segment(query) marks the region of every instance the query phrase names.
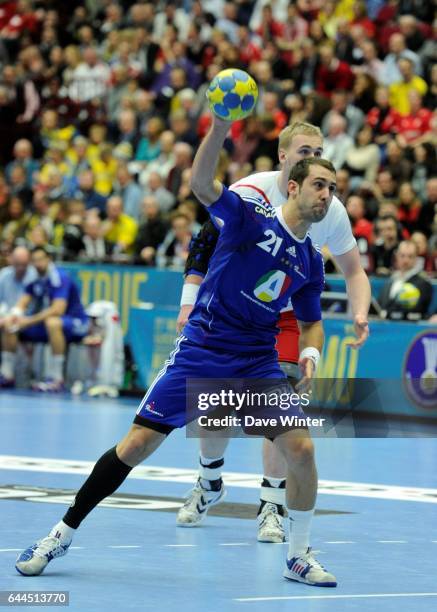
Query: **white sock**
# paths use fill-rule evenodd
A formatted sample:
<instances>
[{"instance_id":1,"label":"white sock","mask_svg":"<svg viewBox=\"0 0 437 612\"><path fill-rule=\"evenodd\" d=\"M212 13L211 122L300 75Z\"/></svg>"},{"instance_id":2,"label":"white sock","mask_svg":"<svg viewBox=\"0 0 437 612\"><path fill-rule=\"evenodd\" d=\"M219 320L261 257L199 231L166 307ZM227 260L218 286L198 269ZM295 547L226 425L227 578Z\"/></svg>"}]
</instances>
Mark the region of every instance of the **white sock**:
<instances>
[{"instance_id":1,"label":"white sock","mask_svg":"<svg viewBox=\"0 0 437 612\"><path fill-rule=\"evenodd\" d=\"M205 457L199 454L199 476L201 480L201 485L207 489L211 488L208 481L213 481L221 479L223 464L224 466L224 457L210 458Z\"/></svg>"},{"instance_id":2,"label":"white sock","mask_svg":"<svg viewBox=\"0 0 437 612\"><path fill-rule=\"evenodd\" d=\"M66 525L62 520L54 526L50 532L49 536L54 536L59 538L62 544L69 543L72 539L76 531L77 530Z\"/></svg>"},{"instance_id":3,"label":"white sock","mask_svg":"<svg viewBox=\"0 0 437 612\"><path fill-rule=\"evenodd\" d=\"M288 509L289 519L289 545L288 558L290 559L296 556L306 553L309 546L311 524L314 513L314 509L306 511L301 511L292 509Z\"/></svg>"},{"instance_id":4,"label":"white sock","mask_svg":"<svg viewBox=\"0 0 437 612\"><path fill-rule=\"evenodd\" d=\"M263 480L261 485L260 500L266 502L273 503L279 506L286 506L286 496L285 479L269 477L264 475Z\"/></svg>"},{"instance_id":5,"label":"white sock","mask_svg":"<svg viewBox=\"0 0 437 612\"><path fill-rule=\"evenodd\" d=\"M57 382L64 380L64 376L63 369L64 371L65 354L59 355L53 355L51 361L51 365L50 378Z\"/></svg>"},{"instance_id":6,"label":"white sock","mask_svg":"<svg viewBox=\"0 0 437 612\"><path fill-rule=\"evenodd\" d=\"M16 353L6 351L2 351L1 356L1 373L6 379L13 380L15 377Z\"/></svg>"}]
</instances>

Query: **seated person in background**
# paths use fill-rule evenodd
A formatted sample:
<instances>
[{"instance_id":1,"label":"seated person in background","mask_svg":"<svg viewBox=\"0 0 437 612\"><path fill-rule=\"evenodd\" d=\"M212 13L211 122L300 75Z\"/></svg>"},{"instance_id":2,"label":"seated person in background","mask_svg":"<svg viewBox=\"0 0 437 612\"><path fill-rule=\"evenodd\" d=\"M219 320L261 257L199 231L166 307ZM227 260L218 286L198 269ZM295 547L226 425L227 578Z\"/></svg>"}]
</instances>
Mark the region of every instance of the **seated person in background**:
<instances>
[{"instance_id":1,"label":"seated person in background","mask_svg":"<svg viewBox=\"0 0 437 612\"><path fill-rule=\"evenodd\" d=\"M417 248L414 242L410 240L405 240L400 243L396 252L396 265L397 269L385 283L378 299L380 305L384 312L382 316L394 320L416 320L425 318L432 300L432 286L425 273L421 272L421 264L417 256Z\"/></svg>"},{"instance_id":2,"label":"seated person in background","mask_svg":"<svg viewBox=\"0 0 437 612\"><path fill-rule=\"evenodd\" d=\"M393 257L400 240L400 230L398 222L395 216L388 215L379 217L376 222L376 236L375 243L371 249L371 254L373 262L373 272L377 275L386 276L390 274L393 266Z\"/></svg>"},{"instance_id":3,"label":"seated person in background","mask_svg":"<svg viewBox=\"0 0 437 612\"><path fill-rule=\"evenodd\" d=\"M361 263L364 269L368 272L370 271L371 264L369 255L370 247L373 242L373 223L365 218L366 214L366 210L364 198L359 195L350 195L347 200L346 204L346 208L351 224L353 234L357 241L357 244L360 254Z\"/></svg>"},{"instance_id":4,"label":"seated person in background","mask_svg":"<svg viewBox=\"0 0 437 612\"><path fill-rule=\"evenodd\" d=\"M416 231L411 236L412 243L413 241L416 245L418 256L418 260L421 266L421 270L422 270L428 273L433 277L437 271L437 258L433 255L432 250L429 246L427 238L424 233Z\"/></svg>"},{"instance_id":5,"label":"seated person in background","mask_svg":"<svg viewBox=\"0 0 437 612\"><path fill-rule=\"evenodd\" d=\"M91 262L98 262L103 261L112 255L113 248L113 244L104 239L103 234L103 225L99 216L95 214L91 213L86 216L84 224L84 232L82 236L82 247L79 253L79 259Z\"/></svg>"},{"instance_id":6,"label":"seated person in background","mask_svg":"<svg viewBox=\"0 0 437 612\"><path fill-rule=\"evenodd\" d=\"M189 252L189 247L192 236L190 225L190 220L185 214L175 211L171 218L171 228L168 232L163 242L158 248L156 260L159 267L172 267L170 266L182 267L185 265Z\"/></svg>"},{"instance_id":7,"label":"seated person in background","mask_svg":"<svg viewBox=\"0 0 437 612\"><path fill-rule=\"evenodd\" d=\"M25 286L36 279L36 271L30 264L30 253L26 247L16 247L12 252L9 258L10 265L0 270L0 328L2 325L3 317L17 302L23 293Z\"/></svg>"},{"instance_id":8,"label":"seated person in background","mask_svg":"<svg viewBox=\"0 0 437 612\"><path fill-rule=\"evenodd\" d=\"M158 202L154 196L146 196L143 200L143 214L146 220L140 225L134 248L135 258L138 263L143 263L146 265L155 265L156 252L158 247L163 241L167 233L168 225L162 218Z\"/></svg>"},{"instance_id":9,"label":"seated person in background","mask_svg":"<svg viewBox=\"0 0 437 612\"><path fill-rule=\"evenodd\" d=\"M119 196L113 196L108 199L106 207L107 218L103 224L103 234L105 239L113 245L113 254L117 255L122 253L129 254L133 251L133 245L137 234L138 228L137 221L123 212L123 199Z\"/></svg>"},{"instance_id":10,"label":"seated person in background","mask_svg":"<svg viewBox=\"0 0 437 612\"><path fill-rule=\"evenodd\" d=\"M33 250L31 259L38 276L25 287L25 291L13 308L13 313L4 320L2 336L2 361L0 377L0 388L13 387L17 346L19 340L27 342L48 342L51 347L52 355L50 367L50 378L35 385L36 390L47 392L63 391L63 372L67 342L79 341L88 333L89 321L81 302L78 288L65 272L55 267L44 247L38 247ZM35 314L29 316L24 314L30 305Z\"/></svg>"}]
</instances>

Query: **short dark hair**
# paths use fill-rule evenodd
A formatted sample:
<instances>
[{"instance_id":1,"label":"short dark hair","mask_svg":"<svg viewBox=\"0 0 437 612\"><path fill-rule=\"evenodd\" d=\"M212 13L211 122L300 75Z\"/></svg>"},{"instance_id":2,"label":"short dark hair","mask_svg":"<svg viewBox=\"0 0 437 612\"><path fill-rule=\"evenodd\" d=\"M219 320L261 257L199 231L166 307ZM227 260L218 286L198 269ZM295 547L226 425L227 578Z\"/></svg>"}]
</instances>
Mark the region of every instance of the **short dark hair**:
<instances>
[{"instance_id":1,"label":"short dark hair","mask_svg":"<svg viewBox=\"0 0 437 612\"><path fill-rule=\"evenodd\" d=\"M296 163L291 169L289 175L289 180L294 180L300 187L303 182L308 176L310 171L310 167L316 165L321 166L336 175L336 171L335 168L331 162L325 159L319 158L305 158Z\"/></svg>"},{"instance_id":2,"label":"short dark hair","mask_svg":"<svg viewBox=\"0 0 437 612\"><path fill-rule=\"evenodd\" d=\"M31 249L31 255L32 255L38 252L43 252L46 256L46 257L50 258L51 256L47 249L45 247L41 246L36 246Z\"/></svg>"}]
</instances>

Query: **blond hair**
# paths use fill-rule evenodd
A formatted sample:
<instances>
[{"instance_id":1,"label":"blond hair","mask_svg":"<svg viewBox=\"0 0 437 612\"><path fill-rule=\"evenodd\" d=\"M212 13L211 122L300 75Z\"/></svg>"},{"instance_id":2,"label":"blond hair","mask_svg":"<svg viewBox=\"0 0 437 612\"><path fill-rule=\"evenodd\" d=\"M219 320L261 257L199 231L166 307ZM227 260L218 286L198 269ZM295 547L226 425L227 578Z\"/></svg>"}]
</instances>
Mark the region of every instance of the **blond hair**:
<instances>
[{"instance_id":1,"label":"blond hair","mask_svg":"<svg viewBox=\"0 0 437 612\"><path fill-rule=\"evenodd\" d=\"M279 134L278 151L282 149L287 149L290 145L294 137L298 135L317 136L321 139L323 139L323 135L319 127L306 122L296 121L289 125L284 128Z\"/></svg>"}]
</instances>

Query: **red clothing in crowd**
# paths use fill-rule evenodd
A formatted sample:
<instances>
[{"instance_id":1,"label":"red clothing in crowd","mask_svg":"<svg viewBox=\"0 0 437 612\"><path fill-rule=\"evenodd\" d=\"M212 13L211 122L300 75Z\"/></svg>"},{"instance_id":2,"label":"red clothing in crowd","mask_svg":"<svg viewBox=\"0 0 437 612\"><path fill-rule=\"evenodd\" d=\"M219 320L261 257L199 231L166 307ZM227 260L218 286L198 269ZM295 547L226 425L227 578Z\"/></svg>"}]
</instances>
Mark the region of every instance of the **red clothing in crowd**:
<instances>
[{"instance_id":1,"label":"red clothing in crowd","mask_svg":"<svg viewBox=\"0 0 437 612\"><path fill-rule=\"evenodd\" d=\"M356 239L362 238L366 238L368 245L372 244L373 238L373 224L365 218L362 218L352 223L352 230L353 234Z\"/></svg>"},{"instance_id":2,"label":"red clothing in crowd","mask_svg":"<svg viewBox=\"0 0 437 612\"><path fill-rule=\"evenodd\" d=\"M345 62L334 59L329 67L322 65L319 66L316 73L316 88L317 92L330 96L334 90L351 90L354 80L354 75L349 65Z\"/></svg>"},{"instance_id":3,"label":"red clothing in crowd","mask_svg":"<svg viewBox=\"0 0 437 612\"><path fill-rule=\"evenodd\" d=\"M377 127L377 133L382 134L386 134L392 132L396 125L399 117L399 113L393 109L390 109L384 119L380 123L381 109L378 107L373 107L368 113L366 119L367 124L371 126L374 131Z\"/></svg>"},{"instance_id":4,"label":"red clothing in crowd","mask_svg":"<svg viewBox=\"0 0 437 612\"><path fill-rule=\"evenodd\" d=\"M403 116L398 115L395 122L395 128L397 132L403 136L408 143L425 134L431 130L431 121L433 114L431 110L426 108L421 108L417 113Z\"/></svg>"}]
</instances>

